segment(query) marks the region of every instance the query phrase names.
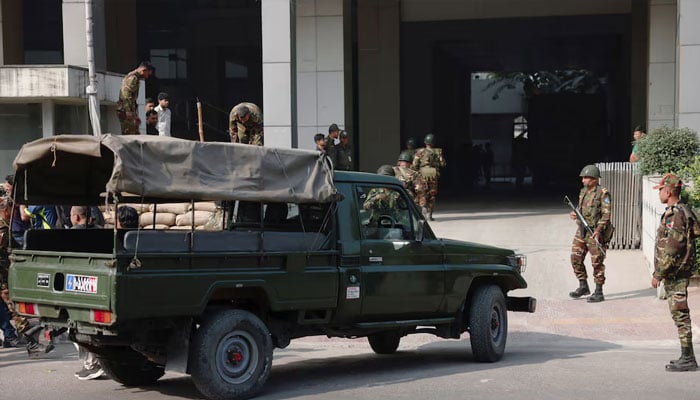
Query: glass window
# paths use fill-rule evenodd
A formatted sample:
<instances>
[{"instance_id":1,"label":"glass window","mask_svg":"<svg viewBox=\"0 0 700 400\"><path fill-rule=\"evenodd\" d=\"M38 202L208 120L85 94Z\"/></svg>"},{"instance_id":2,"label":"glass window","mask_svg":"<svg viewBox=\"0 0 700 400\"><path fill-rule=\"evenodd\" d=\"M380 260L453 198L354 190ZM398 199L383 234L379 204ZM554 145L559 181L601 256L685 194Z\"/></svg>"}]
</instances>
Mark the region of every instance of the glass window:
<instances>
[{"instance_id":1,"label":"glass window","mask_svg":"<svg viewBox=\"0 0 700 400\"><path fill-rule=\"evenodd\" d=\"M23 29L24 51L25 64L63 64L63 47L62 4L62 0L23 0Z\"/></svg>"},{"instance_id":2,"label":"glass window","mask_svg":"<svg viewBox=\"0 0 700 400\"><path fill-rule=\"evenodd\" d=\"M0 104L0 173L6 175L13 171L13 161L22 145L28 142L42 137L42 117L41 104L33 103L31 104Z\"/></svg>"},{"instance_id":3,"label":"glass window","mask_svg":"<svg viewBox=\"0 0 700 400\"><path fill-rule=\"evenodd\" d=\"M410 203L403 193L395 188L376 186L361 186L356 189L359 208L359 214L362 237L366 239L411 240L415 239L415 227L419 221L411 210Z\"/></svg>"},{"instance_id":4,"label":"glass window","mask_svg":"<svg viewBox=\"0 0 700 400\"><path fill-rule=\"evenodd\" d=\"M150 60L156 70L156 76L160 79L187 79L187 49L150 49Z\"/></svg>"}]
</instances>

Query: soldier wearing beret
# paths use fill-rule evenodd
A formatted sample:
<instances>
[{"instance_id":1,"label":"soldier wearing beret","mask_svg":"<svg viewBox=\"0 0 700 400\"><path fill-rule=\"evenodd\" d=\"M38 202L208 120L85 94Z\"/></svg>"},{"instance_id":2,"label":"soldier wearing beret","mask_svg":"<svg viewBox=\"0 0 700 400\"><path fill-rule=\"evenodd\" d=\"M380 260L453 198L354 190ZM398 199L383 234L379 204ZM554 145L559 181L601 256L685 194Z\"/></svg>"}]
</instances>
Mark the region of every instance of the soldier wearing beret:
<instances>
[{"instance_id":1,"label":"soldier wearing beret","mask_svg":"<svg viewBox=\"0 0 700 400\"><path fill-rule=\"evenodd\" d=\"M693 352L690 312L687 301L687 289L690 277L695 267L695 239L700 233L697 218L691 209L686 205L680 202L682 183L678 177L672 174L665 174L655 189L659 189L659 199L667 206L661 220L657 231L654 264L654 272L651 284L655 289L663 282L672 318L677 328L681 346L681 357L677 360L672 360L666 367L666 371L672 372L683 371L696 371L697 363Z\"/></svg>"}]
</instances>

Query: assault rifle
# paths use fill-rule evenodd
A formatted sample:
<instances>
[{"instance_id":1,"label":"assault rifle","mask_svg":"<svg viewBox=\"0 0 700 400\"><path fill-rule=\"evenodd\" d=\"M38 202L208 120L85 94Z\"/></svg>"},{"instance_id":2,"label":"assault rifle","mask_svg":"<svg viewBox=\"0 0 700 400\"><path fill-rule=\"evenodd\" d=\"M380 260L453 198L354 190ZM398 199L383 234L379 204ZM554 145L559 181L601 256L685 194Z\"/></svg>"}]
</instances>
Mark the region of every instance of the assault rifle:
<instances>
[{"instance_id":1,"label":"assault rifle","mask_svg":"<svg viewBox=\"0 0 700 400\"><path fill-rule=\"evenodd\" d=\"M594 231L587 222L577 207L576 208L567 196L563 196L565 201L574 212L580 224L581 230L581 234L582 238L585 237L585 232L588 232L595 241L596 244L604 256L606 255L605 248L598 240L594 235Z\"/></svg>"}]
</instances>

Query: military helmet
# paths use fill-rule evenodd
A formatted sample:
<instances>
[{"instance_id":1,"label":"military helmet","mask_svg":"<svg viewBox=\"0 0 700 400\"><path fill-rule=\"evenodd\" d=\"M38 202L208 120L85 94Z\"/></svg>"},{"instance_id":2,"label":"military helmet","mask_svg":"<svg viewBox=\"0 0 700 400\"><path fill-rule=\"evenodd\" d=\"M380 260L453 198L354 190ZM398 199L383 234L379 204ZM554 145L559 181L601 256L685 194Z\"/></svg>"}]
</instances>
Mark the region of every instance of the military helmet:
<instances>
[{"instance_id":1,"label":"military helmet","mask_svg":"<svg viewBox=\"0 0 700 400\"><path fill-rule=\"evenodd\" d=\"M406 147L410 147L415 148L416 146L416 142L414 138L413 137L409 137L406 142Z\"/></svg>"},{"instance_id":2,"label":"military helmet","mask_svg":"<svg viewBox=\"0 0 700 400\"><path fill-rule=\"evenodd\" d=\"M377 174L381 175L390 176L395 176L394 168L390 165L383 165L378 168L377 173Z\"/></svg>"},{"instance_id":3,"label":"military helmet","mask_svg":"<svg viewBox=\"0 0 700 400\"><path fill-rule=\"evenodd\" d=\"M434 135L431 133L430 133L426 135L424 139L424 143L427 145L434 145L435 139Z\"/></svg>"},{"instance_id":4,"label":"military helmet","mask_svg":"<svg viewBox=\"0 0 700 400\"><path fill-rule=\"evenodd\" d=\"M594 165L590 164L591 165L587 165L581 170L580 175L580 177L589 177L600 178L600 172L599 168Z\"/></svg>"},{"instance_id":5,"label":"military helmet","mask_svg":"<svg viewBox=\"0 0 700 400\"><path fill-rule=\"evenodd\" d=\"M399 156L397 161L412 162L413 160L413 156L411 151L402 151Z\"/></svg>"}]
</instances>

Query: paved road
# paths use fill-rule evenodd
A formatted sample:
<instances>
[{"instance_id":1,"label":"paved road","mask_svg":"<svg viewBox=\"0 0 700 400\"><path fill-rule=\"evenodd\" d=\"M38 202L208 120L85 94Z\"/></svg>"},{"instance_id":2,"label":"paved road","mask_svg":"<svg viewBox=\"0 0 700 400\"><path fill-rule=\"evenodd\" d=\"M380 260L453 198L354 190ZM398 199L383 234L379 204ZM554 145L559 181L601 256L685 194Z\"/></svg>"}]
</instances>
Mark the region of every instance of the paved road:
<instances>
[{"instance_id":1,"label":"paved road","mask_svg":"<svg viewBox=\"0 0 700 400\"><path fill-rule=\"evenodd\" d=\"M656 399L663 397L694 400L700 392L700 372L671 374L663 371L664 364L679 353L675 330L664 301L658 300L649 285L648 267L639 251L609 251L605 302L597 304L568 299L567 292L577 286L568 262L568 251L574 225L566 216L566 210L555 203L530 203L527 211L515 209L512 200L462 204L448 204L441 207L432 226L440 236L487 243L514 248L528 255L529 263L525 276L531 286L513 295L533 295L539 299L536 314L511 313L507 352L503 360L494 364L482 364L472 361L468 335L459 340L443 340L427 335L417 335L404 338L396 356L378 356L372 353L365 340L339 340L313 337L294 341L289 348L276 351L272 375L260 399L425 399L429 398L556 399ZM80 382L71 375L80 366L71 344L60 344L57 350L40 360L28 360L21 350L0 348L0 386L3 398L20 399L51 398L79 400L111 399L201 399L189 378L169 373L154 386L146 388L125 388L110 380ZM700 312L699 289L693 287L690 298L696 335Z\"/></svg>"}]
</instances>

